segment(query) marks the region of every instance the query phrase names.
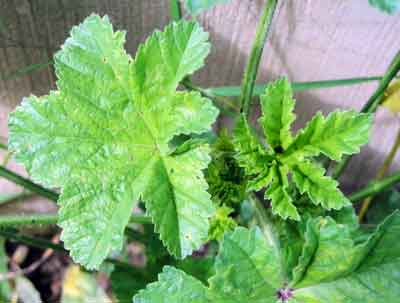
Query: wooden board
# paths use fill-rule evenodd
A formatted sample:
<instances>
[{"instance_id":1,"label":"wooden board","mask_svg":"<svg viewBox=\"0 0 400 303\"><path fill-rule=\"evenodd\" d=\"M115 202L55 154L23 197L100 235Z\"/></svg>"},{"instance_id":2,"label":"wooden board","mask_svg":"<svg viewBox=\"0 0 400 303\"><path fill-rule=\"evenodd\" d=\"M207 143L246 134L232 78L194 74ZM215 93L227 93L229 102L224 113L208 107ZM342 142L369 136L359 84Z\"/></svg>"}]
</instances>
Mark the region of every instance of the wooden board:
<instances>
[{"instance_id":1,"label":"wooden board","mask_svg":"<svg viewBox=\"0 0 400 303\"><path fill-rule=\"evenodd\" d=\"M400 16L388 16L370 7L366 0L341 1L327 0L288 0L279 2L270 37L265 49L258 79L261 83L285 74L293 81L307 81L375 75L381 75L400 46L398 35L400 31ZM7 116L20 102L23 97L32 93L40 95L55 87L53 71L50 67L23 77L8 80L4 79L15 71L27 65L47 62L63 42L72 26L78 23L91 13L108 14L116 28L128 30L127 48L131 54L154 28L162 29L169 21L169 1L164 0L0 0L0 76L0 136L7 137ZM263 0L233 0L230 4L219 6L199 16L200 23L210 32L213 49L207 61L207 66L194 76L196 83L205 86L228 85L239 84L251 46ZM375 173L390 148L399 124L399 118L380 109L377 118L372 141L352 162L343 179L347 188L356 188L366 183ZM296 94L298 120L295 127L302 126L316 111L321 110L326 113L338 108L360 108L376 87L376 83L362 85L309 91ZM400 159L399 154L393 169L399 169ZM10 187L0 182L0 190ZM13 169L23 170L12 164Z\"/></svg>"}]
</instances>

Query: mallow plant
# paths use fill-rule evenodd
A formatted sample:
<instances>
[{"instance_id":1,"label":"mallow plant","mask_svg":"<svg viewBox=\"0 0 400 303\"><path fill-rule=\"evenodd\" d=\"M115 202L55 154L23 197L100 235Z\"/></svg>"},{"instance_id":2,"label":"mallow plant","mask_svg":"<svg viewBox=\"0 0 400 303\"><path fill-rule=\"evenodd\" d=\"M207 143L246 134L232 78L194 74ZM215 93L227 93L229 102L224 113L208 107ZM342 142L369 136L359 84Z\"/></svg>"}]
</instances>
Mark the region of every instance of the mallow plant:
<instances>
[{"instance_id":1,"label":"mallow plant","mask_svg":"<svg viewBox=\"0 0 400 303\"><path fill-rule=\"evenodd\" d=\"M260 119L250 124L249 110L257 67L277 1L267 1L243 82L242 111L234 117L235 125L232 131L213 132L212 126L219 114L218 102L211 93L192 86L189 77L203 65L211 47L207 34L197 22L181 20L168 25L161 31L155 31L138 49L134 58L124 50L126 32L114 30L108 18L93 14L71 30L70 36L53 58L58 88L43 97L28 96L9 117L9 148L18 162L24 165L33 181L60 190L58 225L62 228L61 239L73 260L90 270L100 269L103 262L111 253L115 254L123 249L133 209L142 209L151 220L143 235L148 261L147 268L129 270L115 266L111 279L118 299L138 303L203 303L207 302L230 303L316 302L355 303L398 302L400 294L400 213L394 212L378 225L367 229L359 225L351 200L338 187L338 182L326 172L330 159L339 162L360 150L368 141L373 119L372 111L337 110L326 116L318 112L303 129L293 132L295 102L291 82L284 76L267 85L260 97Z\"/></svg>"}]
</instances>

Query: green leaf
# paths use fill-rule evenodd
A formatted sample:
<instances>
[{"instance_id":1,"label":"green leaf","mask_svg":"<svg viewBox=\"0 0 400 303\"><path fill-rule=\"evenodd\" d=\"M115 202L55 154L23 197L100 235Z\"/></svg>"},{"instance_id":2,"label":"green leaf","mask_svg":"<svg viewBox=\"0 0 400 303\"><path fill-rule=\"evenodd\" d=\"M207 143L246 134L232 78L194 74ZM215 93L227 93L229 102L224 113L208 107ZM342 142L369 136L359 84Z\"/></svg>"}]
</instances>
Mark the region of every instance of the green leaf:
<instances>
[{"instance_id":1,"label":"green leaf","mask_svg":"<svg viewBox=\"0 0 400 303\"><path fill-rule=\"evenodd\" d=\"M272 212L286 219L300 220L300 215L291 195L294 191L288 184L288 176L293 178L301 194L308 194L313 204L320 205L326 209L338 209L350 204L348 200L337 187L337 182L325 175L325 170L313 163L311 158L318 156L322 153L334 160L340 160L343 155L351 154L359 151L361 145L367 143L372 122L372 116L368 114L359 114L353 111L333 112L326 118L319 112L293 140L290 128L295 118L293 111L295 105L290 84L285 77L269 85L261 97L262 115L258 121L262 126L266 141L269 145L262 143L244 117L240 117L233 132L237 163L246 170L248 191L258 191L266 187L266 197L271 200ZM307 205L303 205L303 210L307 210Z\"/></svg>"},{"instance_id":2,"label":"green leaf","mask_svg":"<svg viewBox=\"0 0 400 303\"><path fill-rule=\"evenodd\" d=\"M218 4L221 4L229 2L231 0L185 0L185 6L191 15L196 15L205 10L209 9Z\"/></svg>"},{"instance_id":3,"label":"green leaf","mask_svg":"<svg viewBox=\"0 0 400 303\"><path fill-rule=\"evenodd\" d=\"M400 2L397 0L369 0L370 5L376 7L382 11L391 14L393 14L399 11L400 9Z\"/></svg>"},{"instance_id":4,"label":"green leaf","mask_svg":"<svg viewBox=\"0 0 400 303\"><path fill-rule=\"evenodd\" d=\"M209 281L209 289L199 281L188 275L176 269L169 267L165 267L157 282L147 286L147 288L134 297L133 303L149 303L186 302L190 303L199 302L237 303L242 302L254 303L275 302L276 298L275 288L284 283L280 267L280 256L278 251L266 243L261 231L256 228L249 230L238 226L234 232L226 234L221 244L221 248L216 260L215 267L216 274Z\"/></svg>"},{"instance_id":5,"label":"green leaf","mask_svg":"<svg viewBox=\"0 0 400 303\"><path fill-rule=\"evenodd\" d=\"M268 155L267 155L261 143L258 139L255 133L244 117L241 116L238 120L235 127L234 132L234 142L235 148L237 152L236 158L239 165L245 169L246 174L250 175L257 174L262 172L269 167L265 165L273 159Z\"/></svg>"},{"instance_id":6,"label":"green leaf","mask_svg":"<svg viewBox=\"0 0 400 303\"><path fill-rule=\"evenodd\" d=\"M215 216L211 219L210 227L209 232L209 239L212 240L221 240L226 231L227 232L233 230L237 225L236 221L232 219L229 215L235 210L231 208L224 205L222 206L217 208Z\"/></svg>"},{"instance_id":7,"label":"green leaf","mask_svg":"<svg viewBox=\"0 0 400 303\"><path fill-rule=\"evenodd\" d=\"M283 156L287 158L290 156L300 159L317 156L321 153L334 160L339 161L343 155L347 155L356 153L360 151L360 147L368 142L370 130L372 122L372 116L369 114L361 114L354 111L335 111L325 118L319 111L301 132L300 131Z\"/></svg>"},{"instance_id":8,"label":"green leaf","mask_svg":"<svg viewBox=\"0 0 400 303\"><path fill-rule=\"evenodd\" d=\"M60 225L63 229L62 239L75 261L89 268L97 268L110 251L121 248L123 232L135 203L140 197L145 201L147 209L161 238L171 253L178 257L184 257L200 246L207 235L209 223L207 219L213 215L214 210L202 172L210 160L207 146L200 146L179 155L171 155L170 140L178 134L199 134L209 130L218 113L215 107L198 93L176 92L176 88L182 79L202 66L210 48L207 35L196 23L184 21L167 26L163 32L157 31L140 47L134 60L124 51L125 32L114 32L108 18L91 15L80 25L72 29L71 34L55 57L58 91L40 98L30 96L9 117L10 149L14 151L18 162L24 164L34 180L50 187L62 187L60 202Z\"/></svg>"},{"instance_id":9,"label":"green leaf","mask_svg":"<svg viewBox=\"0 0 400 303\"><path fill-rule=\"evenodd\" d=\"M295 106L295 102L293 99L293 93L289 82L286 77L276 81L266 87L265 94L260 96L262 112L263 114L259 121L263 128L267 141L272 148L282 147L286 149L292 141L292 135L290 129L292 124L295 119L295 116L293 112Z\"/></svg>"},{"instance_id":10,"label":"green leaf","mask_svg":"<svg viewBox=\"0 0 400 303\"><path fill-rule=\"evenodd\" d=\"M207 289L201 282L179 270L169 266L165 266L162 273L160 274L157 282L149 284L146 289L141 291L134 297L133 302L136 303L165 303L170 302L193 303L199 303L212 302L207 299Z\"/></svg>"},{"instance_id":11,"label":"green leaf","mask_svg":"<svg viewBox=\"0 0 400 303\"><path fill-rule=\"evenodd\" d=\"M307 193L313 203L317 205L321 205L326 209L339 209L350 204L350 202L337 187L338 186L338 182L329 177L325 176L325 169L319 165L308 161L298 162L293 168L292 166L293 179L297 187L302 194Z\"/></svg>"},{"instance_id":12,"label":"green leaf","mask_svg":"<svg viewBox=\"0 0 400 303\"><path fill-rule=\"evenodd\" d=\"M271 199L271 204L273 213L277 214L284 219L289 218L296 220L300 220L300 216L295 206L291 197L288 192L288 188L287 171L283 170L284 167L273 166L272 171L273 181L267 190L265 194L267 198Z\"/></svg>"},{"instance_id":13,"label":"green leaf","mask_svg":"<svg viewBox=\"0 0 400 303\"><path fill-rule=\"evenodd\" d=\"M315 230L318 234L318 243L314 248L314 254L304 273L303 279L297 285L298 289L294 291L294 298L300 302L310 303L319 302L333 302L338 303L350 302L354 303L363 302L370 303L396 302L400 294L399 281L400 245L397 240L400 233L400 213L395 213L385 220L365 243L355 245L346 226L335 224L333 220L320 219L319 224L320 228ZM303 254L311 253L310 251L303 250Z\"/></svg>"},{"instance_id":14,"label":"green leaf","mask_svg":"<svg viewBox=\"0 0 400 303\"><path fill-rule=\"evenodd\" d=\"M212 160L208 166L205 176L207 182L209 186L208 192L211 194L213 202L218 206L225 205L229 207L234 207L241 203L245 199L246 191L246 181L243 168L239 166L234 156L235 150L232 142L226 131L222 130L220 133L216 141L211 145L212 149L211 155Z\"/></svg>"},{"instance_id":15,"label":"green leaf","mask_svg":"<svg viewBox=\"0 0 400 303\"><path fill-rule=\"evenodd\" d=\"M279 251L272 246L267 244L262 233L257 227L250 230L241 227L237 227L234 232L226 235L222 241L220 251L215 264L216 275L210 279L211 289L215 291L228 294L233 297L237 298L237 302L259 302L260 298L274 297L276 288L280 286L283 280L283 276ZM242 301L238 300L242 297Z\"/></svg>"}]
</instances>

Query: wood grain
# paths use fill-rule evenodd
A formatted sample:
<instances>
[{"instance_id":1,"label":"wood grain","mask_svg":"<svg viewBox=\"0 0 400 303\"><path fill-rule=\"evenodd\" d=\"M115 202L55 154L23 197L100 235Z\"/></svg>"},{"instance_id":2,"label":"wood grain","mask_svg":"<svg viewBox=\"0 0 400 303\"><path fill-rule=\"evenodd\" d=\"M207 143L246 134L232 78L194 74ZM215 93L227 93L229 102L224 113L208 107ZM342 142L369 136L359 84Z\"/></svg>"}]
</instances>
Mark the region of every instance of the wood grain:
<instances>
[{"instance_id":1,"label":"wood grain","mask_svg":"<svg viewBox=\"0 0 400 303\"><path fill-rule=\"evenodd\" d=\"M264 52L258 82L261 83L285 74L293 81L307 81L373 75L381 75L400 46L398 35L400 31L400 16L388 16L368 6L366 0L341 1L327 0L288 0L279 2L272 29L271 35ZM11 80L3 79L26 65L48 61L65 39L71 27L81 21L92 12L109 15L116 28L127 30L127 50L133 54L137 47L155 28L161 29L170 21L168 0L0 0L0 77L0 136L7 137L7 116L20 102L23 97L32 93L40 95L55 87L55 78L51 67ZM198 21L209 31L213 47L205 68L195 75L194 82L206 86L239 84L251 46L263 0L233 0L227 5L221 5L199 16ZM371 142L360 155L354 158L344 177L345 189L356 188L366 183L375 173L391 145L399 124L399 118L381 109L378 113ZM304 125L317 110L327 113L338 108L360 108L374 90L376 83L362 85L310 91L296 94L298 119L294 128ZM398 170L400 163L400 154L392 167ZM4 188L0 180L0 190Z\"/></svg>"}]
</instances>

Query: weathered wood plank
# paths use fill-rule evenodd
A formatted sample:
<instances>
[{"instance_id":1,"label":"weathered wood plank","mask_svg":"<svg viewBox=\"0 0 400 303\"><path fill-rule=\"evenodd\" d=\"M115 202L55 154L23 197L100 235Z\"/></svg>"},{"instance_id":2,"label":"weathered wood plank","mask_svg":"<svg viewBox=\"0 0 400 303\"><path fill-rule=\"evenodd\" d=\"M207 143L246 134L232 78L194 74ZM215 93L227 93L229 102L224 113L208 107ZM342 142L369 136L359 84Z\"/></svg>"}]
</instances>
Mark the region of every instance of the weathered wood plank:
<instances>
[{"instance_id":1,"label":"weathered wood plank","mask_svg":"<svg viewBox=\"0 0 400 303\"><path fill-rule=\"evenodd\" d=\"M369 7L366 0L342 1L292 1L280 2L263 58L258 82L262 82L286 74L294 81L305 81L382 74L395 53L400 47L398 36L400 29L400 16L387 16ZM0 70L3 77L24 66L49 60L65 39L72 25L76 24L92 12L108 14L117 28L127 30L127 48L131 54L154 28L161 28L169 22L168 0L0 0L0 18L6 29L0 36ZM205 86L214 85L239 84L250 49L263 0L233 0L229 5L222 5L199 16L200 23L210 32L213 48L206 67L194 76L195 81ZM352 162L344 179L347 187L355 187L365 183L374 173L389 149L400 120L393 115L380 110L378 116L372 142ZM377 84L370 84L297 93L298 102L296 110L299 118L295 128L302 125L317 111L329 112L339 107L360 108ZM31 93L42 94L55 87L52 67L12 80L0 80L0 136L7 136L7 115L21 101L22 97ZM400 156L397 156L395 168L399 168Z\"/></svg>"}]
</instances>

